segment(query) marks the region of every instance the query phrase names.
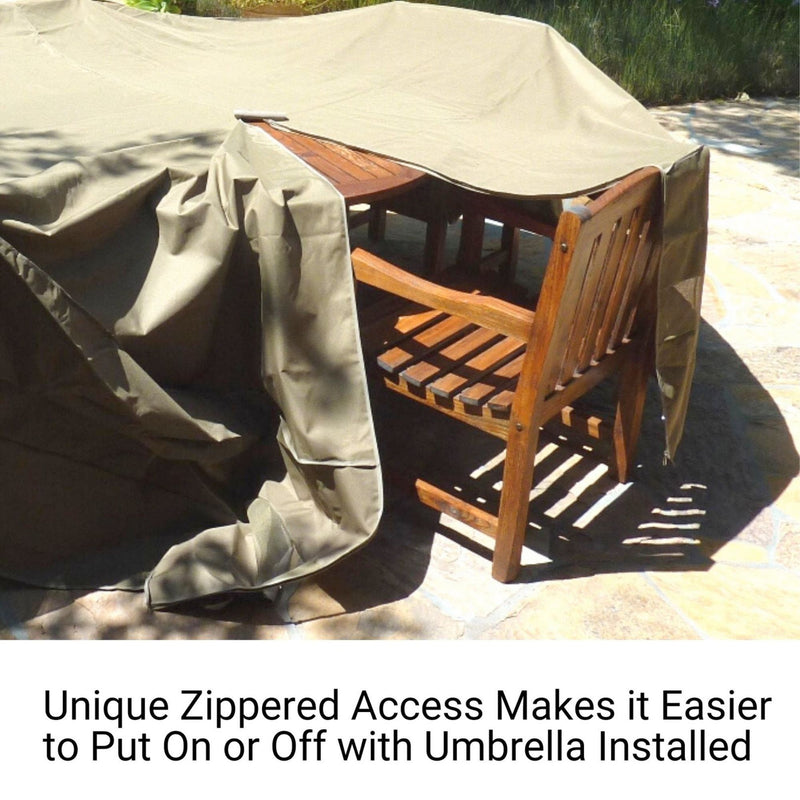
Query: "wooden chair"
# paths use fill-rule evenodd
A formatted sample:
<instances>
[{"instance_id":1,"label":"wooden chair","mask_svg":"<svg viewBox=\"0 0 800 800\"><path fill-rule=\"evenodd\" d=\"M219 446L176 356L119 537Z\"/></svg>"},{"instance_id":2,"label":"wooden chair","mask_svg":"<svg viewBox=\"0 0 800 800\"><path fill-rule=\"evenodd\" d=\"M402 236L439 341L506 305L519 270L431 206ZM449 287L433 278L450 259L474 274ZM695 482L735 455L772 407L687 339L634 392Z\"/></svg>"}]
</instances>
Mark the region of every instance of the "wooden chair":
<instances>
[{"instance_id":1,"label":"wooden chair","mask_svg":"<svg viewBox=\"0 0 800 800\"><path fill-rule=\"evenodd\" d=\"M660 172L648 167L632 174L584 205L573 206L561 214L536 311L478 293L445 287L402 270L362 249L352 253L356 280L413 302L416 306L369 323L372 330L382 331L378 364L389 388L508 442L498 517L419 479L415 484L419 498L425 503L495 538L492 575L502 582L512 581L518 573L529 511L529 498L540 427L560 414L565 424L573 420L570 405L600 381L617 373L618 387L612 439L612 470L621 483L628 478L641 423L647 380L651 368L656 265L659 244Z\"/></svg>"}]
</instances>

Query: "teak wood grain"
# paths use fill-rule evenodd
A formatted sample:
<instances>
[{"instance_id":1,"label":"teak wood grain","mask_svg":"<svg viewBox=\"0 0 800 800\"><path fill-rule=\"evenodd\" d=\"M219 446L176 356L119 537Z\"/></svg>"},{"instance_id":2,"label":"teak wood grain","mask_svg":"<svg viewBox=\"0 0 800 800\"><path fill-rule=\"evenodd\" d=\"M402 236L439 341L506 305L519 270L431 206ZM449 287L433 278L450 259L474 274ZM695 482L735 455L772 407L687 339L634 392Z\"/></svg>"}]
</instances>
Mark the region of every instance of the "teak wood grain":
<instances>
[{"instance_id":1,"label":"teak wood grain","mask_svg":"<svg viewBox=\"0 0 800 800\"><path fill-rule=\"evenodd\" d=\"M647 380L652 364L655 279L659 255L660 171L651 167L637 171L586 204L561 213L536 311L474 291L449 288L409 273L361 249L352 253L356 280L416 304L415 324L388 315L381 330L385 349L377 356L388 387L422 404L507 441L499 509L497 517L421 480L417 481L418 496L425 503L495 537L492 574L503 582L517 577L529 511L529 499L540 427L552 418L580 428L589 435L612 440L612 470L621 482L628 478L641 424ZM595 418L580 422L572 405L593 386L612 375L618 376L615 416L611 426ZM428 307L445 316L422 317L418 308Z\"/></svg>"},{"instance_id":2,"label":"teak wood grain","mask_svg":"<svg viewBox=\"0 0 800 800\"><path fill-rule=\"evenodd\" d=\"M374 203L408 191L429 179L427 173L374 154L358 150L336 143L292 131L277 128L265 122L256 122L255 125L277 140L333 183L348 205L356 205L362 203Z\"/></svg>"}]
</instances>

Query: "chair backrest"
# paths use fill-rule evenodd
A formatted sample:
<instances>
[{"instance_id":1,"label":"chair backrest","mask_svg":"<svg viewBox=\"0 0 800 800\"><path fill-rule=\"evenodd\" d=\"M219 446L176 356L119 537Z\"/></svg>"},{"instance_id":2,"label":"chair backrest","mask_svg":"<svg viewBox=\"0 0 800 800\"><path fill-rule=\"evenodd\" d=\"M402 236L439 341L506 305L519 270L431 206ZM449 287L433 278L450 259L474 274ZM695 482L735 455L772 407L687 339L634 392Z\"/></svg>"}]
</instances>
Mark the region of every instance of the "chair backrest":
<instances>
[{"instance_id":1,"label":"chair backrest","mask_svg":"<svg viewBox=\"0 0 800 800\"><path fill-rule=\"evenodd\" d=\"M644 168L630 175L584 206L574 206L562 212L556 232L549 265L537 307L530 356L539 366L523 371L538 384L540 396L546 397L586 372L630 340L636 333L636 313L651 288L658 255L661 174L657 168Z\"/></svg>"}]
</instances>

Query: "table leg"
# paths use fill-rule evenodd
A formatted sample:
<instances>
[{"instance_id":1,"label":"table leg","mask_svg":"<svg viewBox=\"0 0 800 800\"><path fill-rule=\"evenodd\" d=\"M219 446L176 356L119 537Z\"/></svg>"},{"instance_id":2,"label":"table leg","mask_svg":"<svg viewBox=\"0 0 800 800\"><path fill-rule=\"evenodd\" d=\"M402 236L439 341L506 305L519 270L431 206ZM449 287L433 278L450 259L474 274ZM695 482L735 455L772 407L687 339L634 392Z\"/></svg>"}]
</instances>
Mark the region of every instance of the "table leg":
<instances>
[{"instance_id":1,"label":"table leg","mask_svg":"<svg viewBox=\"0 0 800 800\"><path fill-rule=\"evenodd\" d=\"M385 238L386 226L386 218L387 212L385 207L379 204L375 204L370 207L368 230L368 236L371 241L381 241Z\"/></svg>"},{"instance_id":2,"label":"table leg","mask_svg":"<svg viewBox=\"0 0 800 800\"><path fill-rule=\"evenodd\" d=\"M458 259L459 265L467 271L475 273L479 272L482 253L485 221L483 215L478 212L467 209L463 213Z\"/></svg>"}]
</instances>

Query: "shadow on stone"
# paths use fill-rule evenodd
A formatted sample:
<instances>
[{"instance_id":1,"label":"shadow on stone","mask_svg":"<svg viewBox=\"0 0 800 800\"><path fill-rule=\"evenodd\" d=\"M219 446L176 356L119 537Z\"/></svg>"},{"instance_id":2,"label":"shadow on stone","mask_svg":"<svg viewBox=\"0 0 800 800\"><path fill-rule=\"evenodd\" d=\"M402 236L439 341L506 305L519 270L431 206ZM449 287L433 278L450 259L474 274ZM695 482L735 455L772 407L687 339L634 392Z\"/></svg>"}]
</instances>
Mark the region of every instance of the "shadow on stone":
<instances>
[{"instance_id":1,"label":"shadow on stone","mask_svg":"<svg viewBox=\"0 0 800 800\"><path fill-rule=\"evenodd\" d=\"M714 554L733 538L767 547L774 543L775 531L769 506L798 474L800 463L787 425L774 401L734 350L708 323L702 322L697 367L683 441L673 465L663 465L664 438L655 383L651 384L633 480L622 487L608 476L596 442L570 436L563 442L557 429L542 436L529 521L531 525L519 581L567 580L592 574L655 571L703 571L711 568ZM442 563L432 564L435 536L442 533L453 543L480 555L476 569L490 573L491 541L448 527L438 514L417 502L412 483L421 476L452 493L461 494L496 512L502 468L502 442L395 395L377 383L372 387L373 409L384 472L386 507L377 535L365 547L300 587L290 587L271 610L264 609L261 596L236 598L216 618L273 624L332 618L376 608L410 597L422 584L431 569L443 569ZM420 231L413 222L394 218L391 226L395 240L382 245L397 263L403 263L409 248L418 250ZM530 237L528 267L538 276L548 255L536 237ZM599 387L589 399L596 411L610 411L614 387ZM452 257L459 230L453 226L448 247ZM454 564L452 579L459 579L460 564Z\"/></svg>"},{"instance_id":2,"label":"shadow on stone","mask_svg":"<svg viewBox=\"0 0 800 800\"><path fill-rule=\"evenodd\" d=\"M770 547L775 531L768 508L798 473L800 462L787 427L775 403L731 347L703 321L696 374L684 438L674 464L663 465L663 435L656 387L651 385L633 482L623 486L610 479L594 442L569 435L569 446L557 429L542 436L529 521L531 529L525 546L547 557L546 563L524 564L519 581L561 580L590 574L653 571L703 571L711 567L713 554L733 538ZM364 550L319 577L317 583L348 613L401 599L420 587L428 568L434 535L439 532L486 558L485 571L490 571L491 543L448 528L440 517L411 498L414 477L420 476L496 512L502 468L502 443L381 389L373 399L389 500L378 535ZM608 411L613 393L607 388L591 396L593 410Z\"/></svg>"},{"instance_id":3,"label":"shadow on stone","mask_svg":"<svg viewBox=\"0 0 800 800\"><path fill-rule=\"evenodd\" d=\"M665 108L659 115L660 121L677 134L687 134L694 143L710 147L714 150L771 165L784 175L796 178L798 174L796 100L789 98L766 98L726 104L701 103Z\"/></svg>"},{"instance_id":4,"label":"shadow on stone","mask_svg":"<svg viewBox=\"0 0 800 800\"><path fill-rule=\"evenodd\" d=\"M684 438L673 465L662 464L663 434L657 391L651 385L633 481L622 487L609 477L594 440L582 440L556 429L543 434L529 519L530 528L519 582L564 581L593 574L706 571L723 545L735 539L769 549L778 543L770 507L800 470L800 461L787 425L774 400L735 351L710 324L702 322L697 367ZM287 585L271 604L259 593L227 597L224 604L192 604L153 616L139 598L109 592L96 603L109 617L90 630L81 592L39 590L8 583L0 584L0 611L10 612L0 620L13 632L20 622L50 614L44 634L49 638L78 638L83 630L107 638L247 638L283 636L292 624L351 616L352 626L322 631L338 638L357 638L376 625L394 624L391 633L409 638L427 635L414 627L414 592L438 570L449 569L448 581L490 580L491 542L452 528L438 514L419 504L413 494L413 480L419 476L496 511L502 468L502 442L426 409L375 384L372 389L374 415L384 471L385 512L377 534L366 546L306 583ZM597 411L609 410L612 399L610 388L599 388L590 399ZM480 555L465 573L462 560L442 565L456 551ZM761 379L781 372L780 353L774 354L775 362L758 371ZM435 552L442 533L450 544L443 558ZM413 603L403 614L390 604L409 598ZM367 611L376 619L355 620L356 613ZM418 249L418 229L408 235ZM546 259L546 249L534 257L539 263Z\"/></svg>"},{"instance_id":5,"label":"shadow on stone","mask_svg":"<svg viewBox=\"0 0 800 800\"><path fill-rule=\"evenodd\" d=\"M28 585L0 577L0 626L7 628L15 637L28 638L21 625L40 616L67 608L91 590L77 590L47 589Z\"/></svg>"}]
</instances>

